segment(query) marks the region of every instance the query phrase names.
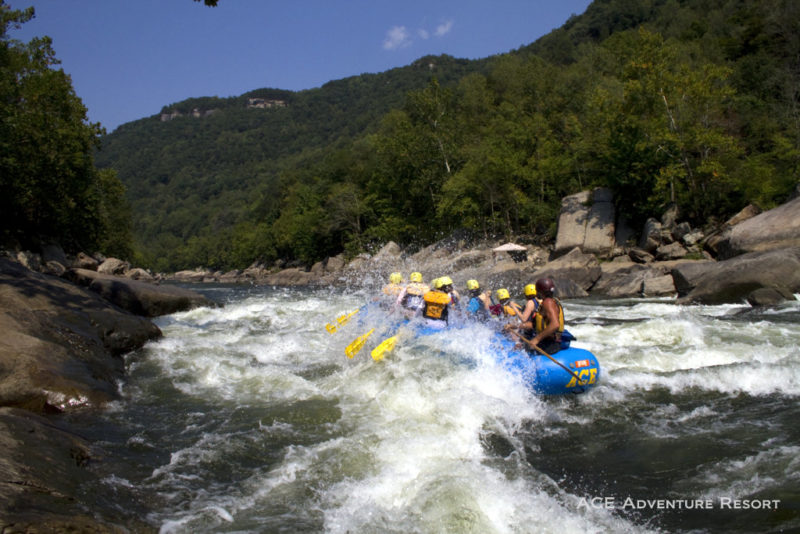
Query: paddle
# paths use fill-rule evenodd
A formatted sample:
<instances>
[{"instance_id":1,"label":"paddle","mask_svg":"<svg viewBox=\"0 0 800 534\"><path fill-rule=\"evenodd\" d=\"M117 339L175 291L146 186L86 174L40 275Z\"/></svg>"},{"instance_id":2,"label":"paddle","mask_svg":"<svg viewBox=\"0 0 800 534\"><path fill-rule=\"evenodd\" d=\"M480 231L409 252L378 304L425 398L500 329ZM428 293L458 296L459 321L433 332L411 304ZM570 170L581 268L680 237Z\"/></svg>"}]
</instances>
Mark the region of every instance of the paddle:
<instances>
[{"instance_id":1,"label":"paddle","mask_svg":"<svg viewBox=\"0 0 800 534\"><path fill-rule=\"evenodd\" d=\"M348 313L344 314L336 318L337 326L331 323L327 323L325 327L327 331L331 334L336 333L337 329L345 324L357 313L362 309L360 308Z\"/></svg>"},{"instance_id":2,"label":"paddle","mask_svg":"<svg viewBox=\"0 0 800 534\"><path fill-rule=\"evenodd\" d=\"M531 340L526 338L519 333L513 330L509 330L509 334L510 333L526 343L530 347L542 354L558 365L566 371L572 376L576 379L576 384L582 386L586 384L582 381L576 373L563 364L557 360L552 356L538 347L538 345L533 344Z\"/></svg>"},{"instance_id":3,"label":"paddle","mask_svg":"<svg viewBox=\"0 0 800 534\"><path fill-rule=\"evenodd\" d=\"M392 351L397 341L397 335L395 335L386 339L377 346L371 351L371 356L375 361L379 361L383 359L385 353Z\"/></svg>"},{"instance_id":4,"label":"paddle","mask_svg":"<svg viewBox=\"0 0 800 534\"><path fill-rule=\"evenodd\" d=\"M374 328L366 333L358 337L345 348L345 353L348 358L352 359L363 347L368 337L373 333L375 329Z\"/></svg>"}]
</instances>

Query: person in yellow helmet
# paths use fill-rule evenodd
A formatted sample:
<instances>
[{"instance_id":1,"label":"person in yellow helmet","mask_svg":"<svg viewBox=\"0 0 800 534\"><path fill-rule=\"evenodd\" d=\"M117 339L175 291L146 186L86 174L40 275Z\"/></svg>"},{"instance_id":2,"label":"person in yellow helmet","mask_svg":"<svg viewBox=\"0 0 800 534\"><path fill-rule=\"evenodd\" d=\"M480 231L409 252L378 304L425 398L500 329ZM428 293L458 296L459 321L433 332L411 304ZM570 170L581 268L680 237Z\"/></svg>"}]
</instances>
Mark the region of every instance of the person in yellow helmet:
<instances>
[{"instance_id":1,"label":"person in yellow helmet","mask_svg":"<svg viewBox=\"0 0 800 534\"><path fill-rule=\"evenodd\" d=\"M434 288L423 295L423 303L422 314L425 320L428 325L437 328L443 328L447 325L450 313L453 306L453 300L450 293L453 283L449 276L444 276L434 280Z\"/></svg>"},{"instance_id":2,"label":"person in yellow helmet","mask_svg":"<svg viewBox=\"0 0 800 534\"><path fill-rule=\"evenodd\" d=\"M395 303L397 308L401 310L408 319L417 314L423 307L424 303L423 296L431 289L428 285L424 283L422 274L419 272L412 272L409 277L409 282L399 294Z\"/></svg>"},{"instance_id":3,"label":"person in yellow helmet","mask_svg":"<svg viewBox=\"0 0 800 534\"><path fill-rule=\"evenodd\" d=\"M467 304L466 309L467 315L481 321L485 321L489 319L491 300L491 291L482 292L478 281L473 279L467 281L466 285L470 298Z\"/></svg>"},{"instance_id":4,"label":"person in yellow helmet","mask_svg":"<svg viewBox=\"0 0 800 534\"><path fill-rule=\"evenodd\" d=\"M402 291L403 287L403 277L401 273L397 272L392 272L389 277L389 283L384 286L382 290L383 294L391 296L396 296Z\"/></svg>"},{"instance_id":5,"label":"person in yellow helmet","mask_svg":"<svg viewBox=\"0 0 800 534\"><path fill-rule=\"evenodd\" d=\"M524 288L524 292L526 300L525 305L518 316L520 323L506 325L506 329L519 329L524 336L530 338L534 333L534 328L533 323L535 314L539 308L540 302L537 298L537 293L535 284L527 284Z\"/></svg>"},{"instance_id":6,"label":"person in yellow helmet","mask_svg":"<svg viewBox=\"0 0 800 534\"><path fill-rule=\"evenodd\" d=\"M501 315L504 317L519 317L522 311L519 305L510 298L509 291L505 288L497 289L496 295L500 305Z\"/></svg>"}]
</instances>

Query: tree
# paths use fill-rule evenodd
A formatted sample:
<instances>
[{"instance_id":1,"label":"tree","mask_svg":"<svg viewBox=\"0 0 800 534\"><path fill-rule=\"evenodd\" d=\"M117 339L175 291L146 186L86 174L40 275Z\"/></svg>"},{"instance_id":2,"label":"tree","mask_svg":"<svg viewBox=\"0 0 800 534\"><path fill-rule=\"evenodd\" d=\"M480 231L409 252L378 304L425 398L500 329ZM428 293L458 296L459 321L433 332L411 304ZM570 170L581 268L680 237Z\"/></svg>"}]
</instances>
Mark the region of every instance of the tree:
<instances>
[{"instance_id":1,"label":"tree","mask_svg":"<svg viewBox=\"0 0 800 534\"><path fill-rule=\"evenodd\" d=\"M736 139L728 130L728 117L734 91L726 81L730 71L725 67L703 62L693 62L690 54L673 42L665 42L660 35L641 29L636 33L627 32L609 40L608 46L620 59L620 82L615 93L597 92L597 102L603 101L606 126L609 134L609 152L619 164L608 174L611 186L624 200L645 191L650 195L647 201L637 197L634 203L641 211L650 213L670 203L676 203L693 222L704 222L709 216L718 215L729 207L728 201L734 189L733 171L742 153Z\"/></svg>"},{"instance_id":2,"label":"tree","mask_svg":"<svg viewBox=\"0 0 800 534\"><path fill-rule=\"evenodd\" d=\"M93 154L103 130L100 125L87 122L86 109L73 90L70 77L55 66L59 64L48 37L35 38L26 44L9 38L8 30L29 21L34 15L33 7L17 12L0 0L0 155L0 240L7 246L35 246L47 241L57 242L70 252L84 249L95 250L102 245L121 252L130 250L129 221L124 201L124 190L113 172L100 172L94 167Z\"/></svg>"}]
</instances>

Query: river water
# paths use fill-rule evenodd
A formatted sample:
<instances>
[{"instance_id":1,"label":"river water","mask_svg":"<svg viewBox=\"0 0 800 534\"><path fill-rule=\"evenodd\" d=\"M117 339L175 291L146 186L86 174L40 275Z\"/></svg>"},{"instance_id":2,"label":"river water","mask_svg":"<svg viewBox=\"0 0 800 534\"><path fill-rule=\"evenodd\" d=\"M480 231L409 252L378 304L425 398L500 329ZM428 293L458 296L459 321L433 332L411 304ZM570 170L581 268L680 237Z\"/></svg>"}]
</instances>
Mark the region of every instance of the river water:
<instances>
[{"instance_id":1,"label":"river water","mask_svg":"<svg viewBox=\"0 0 800 534\"><path fill-rule=\"evenodd\" d=\"M598 386L582 395L541 399L498 365L489 345L493 330L481 324L416 338L401 329L399 345L383 362L373 362L368 350L386 336L380 311L361 312L332 335L324 324L370 299L369 294L256 287L204 287L200 289L225 307L198 309L157 319L165 337L126 357L128 375L121 387L122 399L93 417L78 416L72 423L102 451L103 459L92 467L102 475L101 487L86 488L87 499L166 533L257 532L406 533L763 532L800 531L800 300L771 310L751 310L748 305L678 306L668 299L571 300L564 303L569 330L579 339L572 344L593 351L603 368ZM376 330L360 353L348 360L343 348L374 326Z\"/></svg>"}]
</instances>

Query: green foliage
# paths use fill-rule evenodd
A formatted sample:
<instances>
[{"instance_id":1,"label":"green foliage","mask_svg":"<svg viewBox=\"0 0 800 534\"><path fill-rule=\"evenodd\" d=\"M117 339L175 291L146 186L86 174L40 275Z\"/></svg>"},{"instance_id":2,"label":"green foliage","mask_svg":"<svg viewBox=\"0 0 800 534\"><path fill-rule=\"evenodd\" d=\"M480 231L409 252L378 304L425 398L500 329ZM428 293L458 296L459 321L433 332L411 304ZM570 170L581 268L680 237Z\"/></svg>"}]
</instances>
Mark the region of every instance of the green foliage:
<instances>
[{"instance_id":1,"label":"green foliage","mask_svg":"<svg viewBox=\"0 0 800 534\"><path fill-rule=\"evenodd\" d=\"M634 228L673 202L693 224L726 217L752 201L766 209L785 199L797 186L800 167L800 4L791 0L594 0L585 13L527 47L477 62L443 56L422 58L408 67L329 82L320 88L296 93L266 88L233 98L202 97L172 104L161 110L173 120L152 117L125 125L105 138L96 158L100 165L118 170L136 214L134 232L139 256L156 269L169 270L200 265L219 268L245 267L254 261L297 260L307 264L344 251L351 256L391 240L420 247L456 230L482 236L553 235L562 196L602 185L613 189L619 213L628 217ZM253 99L282 102L271 107L253 108Z\"/></svg>"},{"instance_id":2,"label":"green foliage","mask_svg":"<svg viewBox=\"0 0 800 534\"><path fill-rule=\"evenodd\" d=\"M57 242L69 251L104 249L124 254L131 251L128 213L122 186L113 171L99 171L94 167L93 154L103 130L100 125L87 123L86 109L74 92L69 76L55 66L59 64L48 37L34 39L25 44L9 38L8 30L30 20L34 13L32 8L22 11L11 10L4 2L0 2L0 159L0 240L4 246L34 247L44 242Z\"/></svg>"}]
</instances>

